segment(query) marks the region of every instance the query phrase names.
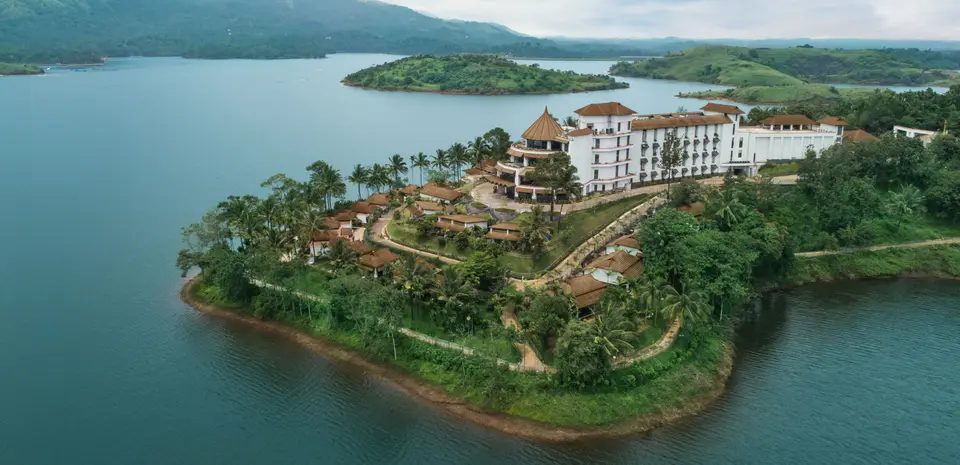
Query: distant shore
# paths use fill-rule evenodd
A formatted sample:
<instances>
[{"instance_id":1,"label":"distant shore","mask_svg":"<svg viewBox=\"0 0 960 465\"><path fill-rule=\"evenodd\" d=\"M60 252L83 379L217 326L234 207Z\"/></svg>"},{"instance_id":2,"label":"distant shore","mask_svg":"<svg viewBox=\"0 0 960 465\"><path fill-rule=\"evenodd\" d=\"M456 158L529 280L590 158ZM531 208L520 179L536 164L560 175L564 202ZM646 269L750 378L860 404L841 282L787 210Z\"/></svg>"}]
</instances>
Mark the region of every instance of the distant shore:
<instances>
[{"instance_id":1,"label":"distant shore","mask_svg":"<svg viewBox=\"0 0 960 465\"><path fill-rule=\"evenodd\" d=\"M531 95L552 95L573 94L615 90L619 90L624 88L597 89L587 90L574 90L558 92L492 92L488 93L474 92L450 91L399 88L387 87L369 87L352 83L342 80L341 82L344 86L367 90L390 92L427 93L433 94L452 95L489 96Z\"/></svg>"}]
</instances>

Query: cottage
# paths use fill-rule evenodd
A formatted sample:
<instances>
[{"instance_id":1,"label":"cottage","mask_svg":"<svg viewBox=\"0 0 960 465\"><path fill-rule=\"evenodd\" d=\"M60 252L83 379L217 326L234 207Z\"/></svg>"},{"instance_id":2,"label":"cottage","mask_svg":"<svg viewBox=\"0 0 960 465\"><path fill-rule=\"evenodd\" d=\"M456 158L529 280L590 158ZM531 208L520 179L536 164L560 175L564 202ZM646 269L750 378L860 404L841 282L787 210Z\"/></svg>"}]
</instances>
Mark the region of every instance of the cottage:
<instances>
[{"instance_id":1,"label":"cottage","mask_svg":"<svg viewBox=\"0 0 960 465\"><path fill-rule=\"evenodd\" d=\"M435 202L449 202L447 203L455 202L463 196L463 193L456 190L444 188L432 183L428 183L420 189L420 196L424 199Z\"/></svg>"},{"instance_id":2,"label":"cottage","mask_svg":"<svg viewBox=\"0 0 960 465\"><path fill-rule=\"evenodd\" d=\"M629 280L637 277L642 274L644 267L643 261L638 257L633 256L623 250L619 250L612 254L603 256L586 266L586 271L597 280L609 284L618 284L625 280Z\"/></svg>"},{"instance_id":3,"label":"cottage","mask_svg":"<svg viewBox=\"0 0 960 465\"><path fill-rule=\"evenodd\" d=\"M562 284L562 288L575 299L578 309L582 310L591 307L597 303L607 288L609 284L599 281L590 275L584 275L565 280Z\"/></svg>"},{"instance_id":4,"label":"cottage","mask_svg":"<svg viewBox=\"0 0 960 465\"><path fill-rule=\"evenodd\" d=\"M417 201L409 209L412 218L414 219L429 215L448 214L456 213L456 207L449 205L443 205L435 202Z\"/></svg>"},{"instance_id":5,"label":"cottage","mask_svg":"<svg viewBox=\"0 0 960 465\"><path fill-rule=\"evenodd\" d=\"M344 228L353 229L353 221L357 216L355 212L349 211L343 211L336 214L334 218L338 223L338 228Z\"/></svg>"},{"instance_id":6,"label":"cottage","mask_svg":"<svg viewBox=\"0 0 960 465\"><path fill-rule=\"evenodd\" d=\"M625 235L613 241L606 246L606 255L610 255L621 250L635 257L642 257L643 253L640 245L636 238L632 235Z\"/></svg>"},{"instance_id":7,"label":"cottage","mask_svg":"<svg viewBox=\"0 0 960 465\"><path fill-rule=\"evenodd\" d=\"M373 272L374 277L382 276L386 266L400 259L398 258L400 257L388 249L384 248L380 248L361 256L359 262L361 268Z\"/></svg>"},{"instance_id":8,"label":"cottage","mask_svg":"<svg viewBox=\"0 0 960 465\"><path fill-rule=\"evenodd\" d=\"M853 143L873 141L879 140L878 138L866 131L857 129L858 130L849 130L845 132L844 138L844 142Z\"/></svg>"},{"instance_id":9,"label":"cottage","mask_svg":"<svg viewBox=\"0 0 960 465\"><path fill-rule=\"evenodd\" d=\"M488 220L482 217L469 216L465 215L440 216L434 226L440 229L447 231L459 232L474 228L479 228L485 230L488 228L487 223Z\"/></svg>"},{"instance_id":10,"label":"cottage","mask_svg":"<svg viewBox=\"0 0 960 465\"><path fill-rule=\"evenodd\" d=\"M386 194L379 193L371 195L370 197L365 201L379 208L384 208L388 206L390 202L389 196Z\"/></svg>"},{"instance_id":11,"label":"cottage","mask_svg":"<svg viewBox=\"0 0 960 465\"><path fill-rule=\"evenodd\" d=\"M347 247L352 250L360 254L362 256L372 253L376 250L360 241L352 241L347 243Z\"/></svg>"},{"instance_id":12,"label":"cottage","mask_svg":"<svg viewBox=\"0 0 960 465\"><path fill-rule=\"evenodd\" d=\"M351 211L355 213L358 220L363 224L367 224L369 216L375 213L379 210L379 207L368 202L364 201L355 202L351 208Z\"/></svg>"},{"instance_id":13,"label":"cottage","mask_svg":"<svg viewBox=\"0 0 960 465\"><path fill-rule=\"evenodd\" d=\"M327 254L329 251L332 238L336 237L335 234L328 230L321 231L317 231L313 232L309 247L311 254L314 258Z\"/></svg>"},{"instance_id":14,"label":"cottage","mask_svg":"<svg viewBox=\"0 0 960 465\"><path fill-rule=\"evenodd\" d=\"M412 184L406 186L398 191L404 198L409 197L416 197L419 193L420 187Z\"/></svg>"},{"instance_id":15,"label":"cottage","mask_svg":"<svg viewBox=\"0 0 960 465\"><path fill-rule=\"evenodd\" d=\"M501 224L496 224L489 227L489 231L485 237L496 241L502 241L517 242L522 239L522 235L520 231L520 227L516 224L506 223L499 223Z\"/></svg>"}]
</instances>

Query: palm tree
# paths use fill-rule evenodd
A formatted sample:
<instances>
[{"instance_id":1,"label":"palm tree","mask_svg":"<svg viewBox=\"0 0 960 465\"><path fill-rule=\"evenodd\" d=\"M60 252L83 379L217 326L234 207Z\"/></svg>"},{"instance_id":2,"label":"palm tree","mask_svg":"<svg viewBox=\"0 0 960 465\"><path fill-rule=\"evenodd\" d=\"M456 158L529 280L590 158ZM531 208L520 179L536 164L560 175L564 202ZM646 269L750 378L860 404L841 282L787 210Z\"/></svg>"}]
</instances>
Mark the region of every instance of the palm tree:
<instances>
[{"instance_id":1,"label":"palm tree","mask_svg":"<svg viewBox=\"0 0 960 465\"><path fill-rule=\"evenodd\" d=\"M443 280L437 290L437 295L436 300L441 304L434 308L434 319L436 323L448 326L456 322L457 315L462 308L470 301L473 294L473 288L454 267L448 267L443 270Z\"/></svg>"},{"instance_id":2,"label":"palm tree","mask_svg":"<svg viewBox=\"0 0 960 465\"><path fill-rule=\"evenodd\" d=\"M394 177L395 185L401 184L400 178L400 174L406 174L409 170L406 162L402 156L398 154L395 154L390 157L389 162L389 168Z\"/></svg>"},{"instance_id":3,"label":"palm tree","mask_svg":"<svg viewBox=\"0 0 960 465\"><path fill-rule=\"evenodd\" d=\"M461 173L460 168L463 164L469 162L467 148L461 143L458 142L453 144L448 151L449 159L449 163L455 168L454 177L455 180L459 178Z\"/></svg>"},{"instance_id":4,"label":"palm tree","mask_svg":"<svg viewBox=\"0 0 960 465\"><path fill-rule=\"evenodd\" d=\"M669 296L663 309L664 313L674 320L679 320L681 329L688 323L694 323L704 320L708 314L708 307L706 303L706 299L702 293L693 291L688 291L681 294L677 294L675 288L669 285L669 289L674 292Z\"/></svg>"},{"instance_id":5,"label":"palm tree","mask_svg":"<svg viewBox=\"0 0 960 465\"><path fill-rule=\"evenodd\" d=\"M470 155L475 166L480 166L483 162L489 152L489 147L483 137L476 137L475 140L469 143Z\"/></svg>"},{"instance_id":6,"label":"palm tree","mask_svg":"<svg viewBox=\"0 0 960 465\"><path fill-rule=\"evenodd\" d=\"M341 176L339 171L323 161L318 161L307 167L311 174L310 183L323 200L323 205L324 209L332 208L333 198L343 197L346 193L346 186Z\"/></svg>"},{"instance_id":7,"label":"palm tree","mask_svg":"<svg viewBox=\"0 0 960 465\"><path fill-rule=\"evenodd\" d=\"M888 210L898 218L897 227L899 233L904 217L911 215L923 208L923 194L915 187L911 185L902 186L899 190L891 195L887 204Z\"/></svg>"},{"instance_id":8,"label":"palm tree","mask_svg":"<svg viewBox=\"0 0 960 465\"><path fill-rule=\"evenodd\" d=\"M376 191L380 191L382 187L387 186L391 184L390 172L390 168L379 164L380 163L376 163L370 168L370 172L368 180L368 184L373 187Z\"/></svg>"},{"instance_id":9,"label":"palm tree","mask_svg":"<svg viewBox=\"0 0 960 465\"><path fill-rule=\"evenodd\" d=\"M548 219L543 207L538 204L532 208L530 215L521 219L520 229L525 243L529 245L536 253L540 253L543 249L550 236L551 232Z\"/></svg>"},{"instance_id":10,"label":"palm tree","mask_svg":"<svg viewBox=\"0 0 960 465\"><path fill-rule=\"evenodd\" d=\"M221 217L225 222L231 231L231 236L240 238L240 245L244 248L248 247L255 235L259 218L258 211L260 198L250 195L243 196L229 196L226 201L220 203L217 208Z\"/></svg>"},{"instance_id":11,"label":"palm tree","mask_svg":"<svg viewBox=\"0 0 960 465\"><path fill-rule=\"evenodd\" d=\"M608 357L612 357L623 351L632 350L633 346L629 342L635 335L634 331L635 327L631 321L626 315L622 307L618 306L611 302L606 302L595 314L596 318L593 323L595 332L594 341L604 350Z\"/></svg>"},{"instance_id":12,"label":"palm tree","mask_svg":"<svg viewBox=\"0 0 960 465\"><path fill-rule=\"evenodd\" d=\"M735 195L726 191L720 199L719 207L715 214L715 220L720 228L725 231L729 231L735 225L740 221L739 216L743 209L743 205Z\"/></svg>"},{"instance_id":13,"label":"palm tree","mask_svg":"<svg viewBox=\"0 0 960 465\"><path fill-rule=\"evenodd\" d=\"M449 156L445 150L441 149L437 149L435 154L432 159L432 164L437 170L442 171L449 165Z\"/></svg>"},{"instance_id":14,"label":"palm tree","mask_svg":"<svg viewBox=\"0 0 960 465\"><path fill-rule=\"evenodd\" d=\"M572 116L568 116L566 117L565 117L561 124L564 126L573 127L577 127L579 122L577 118Z\"/></svg>"},{"instance_id":15,"label":"palm tree","mask_svg":"<svg viewBox=\"0 0 960 465\"><path fill-rule=\"evenodd\" d=\"M369 176L369 169L359 164L357 164L348 178L348 181L357 185L358 191L358 200L363 198L361 190L361 186L367 184Z\"/></svg>"},{"instance_id":16,"label":"palm tree","mask_svg":"<svg viewBox=\"0 0 960 465\"><path fill-rule=\"evenodd\" d=\"M431 165L431 161L422 151L416 155L411 157L411 168L420 168L420 184L422 187L423 183L424 168L429 168Z\"/></svg>"}]
</instances>

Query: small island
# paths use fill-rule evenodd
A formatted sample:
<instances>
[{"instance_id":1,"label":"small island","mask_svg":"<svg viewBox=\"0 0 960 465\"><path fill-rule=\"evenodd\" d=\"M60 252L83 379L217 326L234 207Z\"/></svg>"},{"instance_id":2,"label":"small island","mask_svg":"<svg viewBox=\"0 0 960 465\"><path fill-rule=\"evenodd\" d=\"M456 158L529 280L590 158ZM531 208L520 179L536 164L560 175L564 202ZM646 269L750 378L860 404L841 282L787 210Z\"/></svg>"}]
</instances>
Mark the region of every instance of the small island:
<instances>
[{"instance_id":1,"label":"small island","mask_svg":"<svg viewBox=\"0 0 960 465\"><path fill-rule=\"evenodd\" d=\"M755 49L740 47L706 45L670 54L665 57L632 62L619 62L611 68L610 75L699 82L735 87L735 89L701 92L679 95L683 97L730 100L750 104L830 103L849 96L856 96L870 90L837 88L833 84L890 85L947 87L960 82L960 73L937 67L944 66L960 69L960 58L950 54L912 50L834 50L818 49L807 46L777 49Z\"/></svg>"},{"instance_id":2,"label":"small island","mask_svg":"<svg viewBox=\"0 0 960 465\"><path fill-rule=\"evenodd\" d=\"M0 76L29 75L37 75L44 74L43 69L36 66L4 63L0 62Z\"/></svg>"},{"instance_id":3,"label":"small island","mask_svg":"<svg viewBox=\"0 0 960 465\"><path fill-rule=\"evenodd\" d=\"M522 65L508 59L491 55L454 55L450 56L415 56L368 68L346 76L343 81L345 85L381 90L491 95L522 94L545 94L583 92L627 88L629 84L617 81L610 76L580 74L569 71L545 70L536 64Z\"/></svg>"}]
</instances>

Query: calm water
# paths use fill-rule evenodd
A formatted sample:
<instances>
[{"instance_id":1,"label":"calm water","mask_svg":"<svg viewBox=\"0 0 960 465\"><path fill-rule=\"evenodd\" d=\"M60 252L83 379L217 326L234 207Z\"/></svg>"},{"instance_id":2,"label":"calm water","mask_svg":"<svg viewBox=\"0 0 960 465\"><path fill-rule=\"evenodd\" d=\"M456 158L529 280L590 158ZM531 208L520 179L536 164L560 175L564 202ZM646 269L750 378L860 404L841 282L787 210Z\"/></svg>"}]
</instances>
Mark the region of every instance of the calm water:
<instances>
[{"instance_id":1,"label":"calm water","mask_svg":"<svg viewBox=\"0 0 960 465\"><path fill-rule=\"evenodd\" d=\"M633 80L633 89L593 94L493 98L371 92L339 86L341 76L389 57L349 54L318 61L255 62L118 59L101 71L54 73L48 76L0 79L0 417L0 464L427 463L695 463L951 462L960 454L960 373L954 367L960 355L960 293L955 282L860 283L813 286L768 298L762 315L745 329L731 390L716 408L693 420L648 436L564 446L536 444L462 424L348 367L337 366L282 339L195 313L178 301L179 278L173 265L179 229L225 195L246 193L275 171L301 175L305 165L322 157L344 170L353 164L382 160L392 153L428 152L500 125L517 135L548 105L559 116L593 101L618 100L643 113L700 107L670 96L701 85ZM563 62L546 65L596 72L604 71L606 63Z\"/></svg>"}]
</instances>

